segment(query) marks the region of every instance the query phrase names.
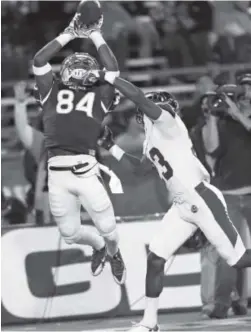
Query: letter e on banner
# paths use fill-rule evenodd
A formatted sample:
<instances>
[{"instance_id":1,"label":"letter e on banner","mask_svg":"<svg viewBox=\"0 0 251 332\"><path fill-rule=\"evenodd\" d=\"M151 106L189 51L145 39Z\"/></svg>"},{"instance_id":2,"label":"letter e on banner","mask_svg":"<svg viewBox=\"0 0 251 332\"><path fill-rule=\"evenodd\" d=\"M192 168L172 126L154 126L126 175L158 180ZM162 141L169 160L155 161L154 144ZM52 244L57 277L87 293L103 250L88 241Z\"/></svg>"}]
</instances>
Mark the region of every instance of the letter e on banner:
<instances>
[{"instance_id":1,"label":"letter e on banner","mask_svg":"<svg viewBox=\"0 0 251 332\"><path fill-rule=\"evenodd\" d=\"M2 304L13 316L33 319L42 318L46 307L48 298L40 296L34 296L29 286L32 281L28 279L26 264L28 264L27 256L31 254L36 253L39 260L39 253L58 251L59 233L56 227L47 227L45 228L27 228L15 230L6 233L2 238L2 286ZM80 283L87 282L90 287L82 292L69 293L65 294L57 294L53 297L50 309L46 314L46 318L53 318L65 316L71 316L88 315L104 313L117 307L121 299L121 289L114 281L109 268L105 268L101 276L95 278L91 275L90 266L90 262L80 263L68 262L70 263L57 267L51 265L51 275L54 276L53 282L59 287L63 288ZM86 246L74 245L69 246L62 239L61 244L61 250L68 250L72 249L82 251L84 256L91 256L91 248ZM54 273L57 268L57 278ZM45 284L42 288L46 288Z\"/></svg>"}]
</instances>

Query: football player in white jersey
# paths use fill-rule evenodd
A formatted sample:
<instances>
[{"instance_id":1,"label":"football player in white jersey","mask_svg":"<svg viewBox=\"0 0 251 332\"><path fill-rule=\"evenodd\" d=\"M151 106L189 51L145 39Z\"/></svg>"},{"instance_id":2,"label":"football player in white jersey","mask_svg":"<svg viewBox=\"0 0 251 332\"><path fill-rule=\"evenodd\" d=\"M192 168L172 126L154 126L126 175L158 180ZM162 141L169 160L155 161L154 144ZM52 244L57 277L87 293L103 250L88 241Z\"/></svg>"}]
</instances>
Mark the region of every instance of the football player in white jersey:
<instances>
[{"instance_id":1,"label":"football player in white jersey","mask_svg":"<svg viewBox=\"0 0 251 332\"><path fill-rule=\"evenodd\" d=\"M173 204L157 228L157 232L150 242L150 251L147 262L146 289L146 305L143 320L129 331L138 332L160 331L157 322L158 300L163 288L164 267L165 263L187 239L191 237L199 227L207 238L216 248L229 265L238 268L251 267L251 249L245 248L240 236L229 218L225 201L221 192L209 183L210 177L207 171L197 158L194 152L186 127L177 113L179 106L177 101L167 92L156 92L145 95L142 91L129 82L118 77L117 73L96 71L92 73L99 79L110 83L124 95L135 103L138 108L137 117L144 125L145 131L144 154L150 159L157 169L160 176L164 181L168 191L173 195ZM119 161L125 158L124 152L117 146L113 146L110 150Z\"/></svg>"}]
</instances>

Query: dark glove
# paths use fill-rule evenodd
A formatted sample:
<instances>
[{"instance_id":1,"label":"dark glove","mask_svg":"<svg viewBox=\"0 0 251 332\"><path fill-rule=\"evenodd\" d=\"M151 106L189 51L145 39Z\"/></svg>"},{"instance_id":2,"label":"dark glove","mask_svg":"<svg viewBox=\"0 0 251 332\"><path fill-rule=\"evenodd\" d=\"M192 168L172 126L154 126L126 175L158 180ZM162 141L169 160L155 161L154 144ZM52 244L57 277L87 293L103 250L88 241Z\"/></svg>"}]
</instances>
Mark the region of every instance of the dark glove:
<instances>
[{"instance_id":1,"label":"dark glove","mask_svg":"<svg viewBox=\"0 0 251 332\"><path fill-rule=\"evenodd\" d=\"M95 75L94 75L93 71L89 70L91 71L87 71L82 79L82 85L85 86L92 86L99 81L99 78Z\"/></svg>"},{"instance_id":2,"label":"dark glove","mask_svg":"<svg viewBox=\"0 0 251 332\"><path fill-rule=\"evenodd\" d=\"M105 149L106 150L110 150L111 147L115 144L113 140L113 134L111 130L108 126L105 126L102 131L97 143L99 147L101 147Z\"/></svg>"},{"instance_id":3,"label":"dark glove","mask_svg":"<svg viewBox=\"0 0 251 332\"><path fill-rule=\"evenodd\" d=\"M199 229L197 229L195 233L183 244L183 247L191 251L196 251L201 249L205 246L208 241L203 232Z\"/></svg>"}]
</instances>

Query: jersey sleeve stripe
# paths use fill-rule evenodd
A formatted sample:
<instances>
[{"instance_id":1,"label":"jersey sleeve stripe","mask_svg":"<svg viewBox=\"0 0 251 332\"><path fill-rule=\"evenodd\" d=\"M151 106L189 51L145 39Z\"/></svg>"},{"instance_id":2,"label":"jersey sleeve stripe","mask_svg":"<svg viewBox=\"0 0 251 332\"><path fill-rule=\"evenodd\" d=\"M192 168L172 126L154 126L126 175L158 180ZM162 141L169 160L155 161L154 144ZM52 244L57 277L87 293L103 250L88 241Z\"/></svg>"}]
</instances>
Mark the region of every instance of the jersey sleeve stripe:
<instances>
[{"instance_id":1,"label":"jersey sleeve stripe","mask_svg":"<svg viewBox=\"0 0 251 332\"><path fill-rule=\"evenodd\" d=\"M48 63L42 67L37 67L33 66L33 71L34 75L38 76L42 76L46 74L52 70L52 68L50 64Z\"/></svg>"},{"instance_id":2,"label":"jersey sleeve stripe","mask_svg":"<svg viewBox=\"0 0 251 332\"><path fill-rule=\"evenodd\" d=\"M104 112L107 113L109 112L109 108L108 110L103 102L101 102L101 106Z\"/></svg>"},{"instance_id":3,"label":"jersey sleeve stripe","mask_svg":"<svg viewBox=\"0 0 251 332\"><path fill-rule=\"evenodd\" d=\"M48 99L52 91L53 85L43 100L41 102L43 106Z\"/></svg>"}]
</instances>

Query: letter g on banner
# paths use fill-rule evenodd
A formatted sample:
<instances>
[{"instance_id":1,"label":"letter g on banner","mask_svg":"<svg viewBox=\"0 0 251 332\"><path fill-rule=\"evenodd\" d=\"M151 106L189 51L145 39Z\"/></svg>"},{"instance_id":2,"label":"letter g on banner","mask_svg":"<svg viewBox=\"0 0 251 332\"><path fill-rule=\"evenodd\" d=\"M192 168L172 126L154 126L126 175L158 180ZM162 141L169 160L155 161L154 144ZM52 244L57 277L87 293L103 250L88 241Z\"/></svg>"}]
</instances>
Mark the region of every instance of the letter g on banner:
<instances>
[{"instance_id":1,"label":"letter g on banner","mask_svg":"<svg viewBox=\"0 0 251 332\"><path fill-rule=\"evenodd\" d=\"M114 281L109 268L105 269L100 277L93 278L90 271L90 264L91 248L86 246L74 245L69 246L63 241L61 241L61 257L64 253L68 253L68 259L64 261L63 259L57 260L59 237L58 231L56 227L47 227L45 228L30 228L18 229L7 232L2 238L2 303L6 310L14 316L26 319L38 319L43 317L48 298L52 293L51 288L56 289L50 309L46 314L46 318L53 318L67 316L74 316L98 314L107 312L117 307L121 299L121 289ZM51 257L48 262L47 257Z\"/></svg>"}]
</instances>

